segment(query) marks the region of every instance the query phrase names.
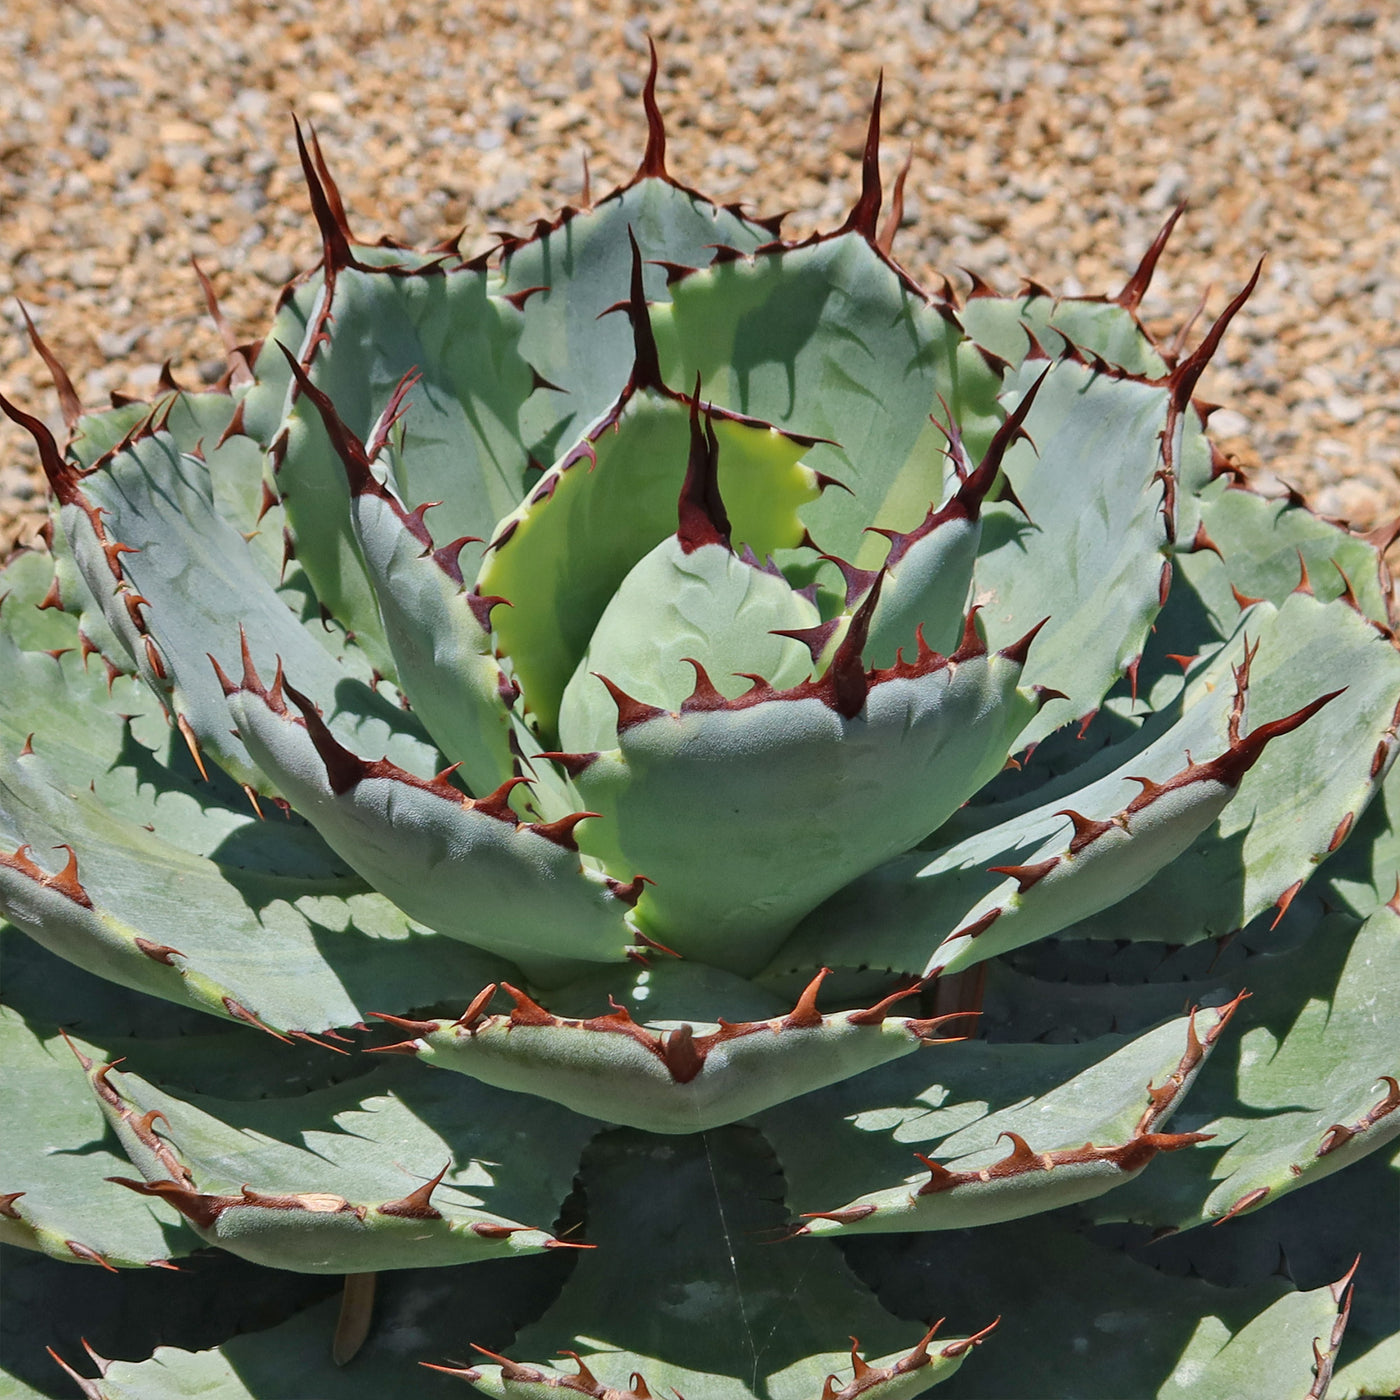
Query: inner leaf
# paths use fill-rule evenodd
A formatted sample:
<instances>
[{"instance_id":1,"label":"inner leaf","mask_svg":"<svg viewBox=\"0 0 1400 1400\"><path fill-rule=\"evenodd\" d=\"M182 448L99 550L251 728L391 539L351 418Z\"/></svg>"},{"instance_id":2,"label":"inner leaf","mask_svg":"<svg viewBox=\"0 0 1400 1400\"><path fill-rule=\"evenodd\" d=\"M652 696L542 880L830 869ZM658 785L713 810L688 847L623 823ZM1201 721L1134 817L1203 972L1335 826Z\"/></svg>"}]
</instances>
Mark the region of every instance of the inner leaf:
<instances>
[{"instance_id":1,"label":"inner leaf","mask_svg":"<svg viewBox=\"0 0 1400 1400\"><path fill-rule=\"evenodd\" d=\"M649 390L628 395L546 474L527 501L501 524L477 582L481 594L503 596L512 606L499 608L491 615L499 648L510 657L530 710L546 737L557 732L562 696L608 604L633 567L676 528L678 498L690 452L689 404L682 398ZM804 534L796 509L819 495L818 478L799 461L809 442L716 410L711 421L719 448L719 487L732 523L734 548L750 547L759 557L800 544Z\"/></svg>"},{"instance_id":2,"label":"inner leaf","mask_svg":"<svg viewBox=\"0 0 1400 1400\"><path fill-rule=\"evenodd\" d=\"M707 545L687 553L674 535L661 543L630 572L604 613L564 695L560 718L560 742L573 753L605 750L617 747L617 706L600 678L604 676L634 698L674 712L702 683L692 660L725 698L735 698L749 686L748 675L759 674L780 690L800 683L813 669L808 649L777 631L810 628L820 621L817 607L778 575L743 560L721 545Z\"/></svg>"}]
</instances>

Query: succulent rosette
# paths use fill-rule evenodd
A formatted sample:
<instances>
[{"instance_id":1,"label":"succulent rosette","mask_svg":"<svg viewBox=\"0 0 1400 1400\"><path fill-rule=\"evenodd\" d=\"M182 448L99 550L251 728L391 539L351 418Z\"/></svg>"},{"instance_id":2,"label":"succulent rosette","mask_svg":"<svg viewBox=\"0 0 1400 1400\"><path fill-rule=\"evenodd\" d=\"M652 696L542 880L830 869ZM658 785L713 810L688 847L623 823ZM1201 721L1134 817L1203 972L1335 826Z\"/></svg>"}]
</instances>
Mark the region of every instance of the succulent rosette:
<instances>
[{"instance_id":1,"label":"succulent rosette","mask_svg":"<svg viewBox=\"0 0 1400 1400\"><path fill-rule=\"evenodd\" d=\"M224 384L85 413L54 362L72 436L64 449L27 410L54 500L51 539L7 565L0 622L0 909L4 912L7 1139L0 1165L12 1393L116 1397L579 1393L704 1398L983 1395L1354 1397L1400 1387L1392 1275L1400 1062L1395 756L1400 679L1382 534L1364 536L1252 491L1210 442L1195 387L1253 280L1191 349L1154 344L1136 314L1171 223L1116 298L925 291L895 262L880 211L877 95L858 200L841 228L800 242L670 176L652 78L648 151L631 183L478 257L355 241L315 139L301 150L324 257L286 290L264 342L230 347ZM44 1379L25 1350L48 1342L61 1361Z\"/></svg>"}]
</instances>

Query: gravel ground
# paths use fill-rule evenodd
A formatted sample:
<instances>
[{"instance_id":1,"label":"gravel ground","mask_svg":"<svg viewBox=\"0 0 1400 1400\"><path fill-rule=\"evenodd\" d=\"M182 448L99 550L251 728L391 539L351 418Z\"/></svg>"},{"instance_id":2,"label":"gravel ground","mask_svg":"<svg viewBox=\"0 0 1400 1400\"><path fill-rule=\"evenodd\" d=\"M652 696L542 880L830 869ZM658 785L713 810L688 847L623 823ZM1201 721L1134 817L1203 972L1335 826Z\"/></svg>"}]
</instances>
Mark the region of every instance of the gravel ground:
<instances>
[{"instance_id":1,"label":"gravel ground","mask_svg":"<svg viewBox=\"0 0 1400 1400\"><path fill-rule=\"evenodd\" d=\"M579 196L585 154L598 190L630 175L645 141L640 91L648 34L659 42L672 171L720 198L742 198L763 214L790 208L789 235L839 222L855 192L867 104L883 66L887 173L914 154L897 254L919 278L968 266L1005 291L1026 276L1063 291L1115 291L1175 202L1192 201L1143 309L1155 329L1171 332L1206 293L1214 314L1266 253L1265 276L1200 390L1228 407L1212 420L1217 435L1265 490L1297 485L1317 509L1367 528L1400 509L1400 8L1391 0L849 0L844 3L625 5L602 0L471 4L458 0L101 0L5 0L0 63L0 391L61 424L45 369L27 343L15 298L22 300L92 406L116 389L149 394L167 357L181 382L212 381L224 362L188 260L199 258L240 336L261 334L280 283L319 254L291 140L291 110L314 120L360 235L429 242L464 224L469 249ZM0 430L0 552L33 531L39 494L31 445L6 422Z\"/></svg>"}]
</instances>

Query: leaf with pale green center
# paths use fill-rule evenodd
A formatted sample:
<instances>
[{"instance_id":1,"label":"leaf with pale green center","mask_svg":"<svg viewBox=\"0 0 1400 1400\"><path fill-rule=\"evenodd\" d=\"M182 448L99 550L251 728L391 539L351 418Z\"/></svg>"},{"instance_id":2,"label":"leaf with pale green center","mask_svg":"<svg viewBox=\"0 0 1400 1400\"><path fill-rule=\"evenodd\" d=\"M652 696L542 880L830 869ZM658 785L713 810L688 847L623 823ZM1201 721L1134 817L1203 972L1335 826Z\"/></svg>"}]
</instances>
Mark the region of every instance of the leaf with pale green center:
<instances>
[{"instance_id":1,"label":"leaf with pale green center","mask_svg":"<svg viewBox=\"0 0 1400 1400\"><path fill-rule=\"evenodd\" d=\"M496 639L524 690L527 705L545 736L557 733L559 705L596 625L631 569L676 529L678 501L692 447L691 408L683 398L647 389L626 394L609 414L559 460L515 513L503 522L476 582L479 593L507 600L492 616ZM801 462L807 441L717 412L709 417L717 440L719 490L732 521L734 548L750 547L759 557L800 544L803 535L796 508L818 495L817 479Z\"/></svg>"},{"instance_id":2,"label":"leaf with pale green center","mask_svg":"<svg viewBox=\"0 0 1400 1400\"><path fill-rule=\"evenodd\" d=\"M962 334L955 317L911 286L857 232L721 264L684 278L671 287L672 304L651 309L663 373L672 384L691 384L699 373L707 395L725 407L833 441L813 447L807 462L843 482L851 492L831 491L804 512L804 519L824 549L869 568L879 564L885 546L866 527L912 530L946 491L945 437L928 416L943 417L946 402L974 459L980 457L1001 419L996 399L1001 375Z\"/></svg>"}]
</instances>

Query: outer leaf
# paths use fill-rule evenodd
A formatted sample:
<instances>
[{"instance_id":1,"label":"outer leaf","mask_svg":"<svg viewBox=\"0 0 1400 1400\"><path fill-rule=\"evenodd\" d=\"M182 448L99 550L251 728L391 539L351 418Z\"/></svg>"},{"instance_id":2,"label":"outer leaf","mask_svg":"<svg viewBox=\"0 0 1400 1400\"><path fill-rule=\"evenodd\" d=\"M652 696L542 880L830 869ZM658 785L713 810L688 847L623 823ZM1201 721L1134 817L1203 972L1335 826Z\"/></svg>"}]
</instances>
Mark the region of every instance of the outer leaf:
<instances>
[{"instance_id":1,"label":"outer leaf","mask_svg":"<svg viewBox=\"0 0 1400 1400\"><path fill-rule=\"evenodd\" d=\"M963 1400L1000 1400L1026 1394L1028 1364L1034 1366L1033 1393L1039 1400L1160 1400L1188 1394L1195 1400L1233 1400L1254 1395L1303 1400L1314 1394L1314 1339L1326 1350L1341 1313L1337 1285L1303 1293L1290 1292L1282 1279L1271 1279L1247 1289L1223 1289L1194 1278L1172 1278L1077 1236L1065 1218L1052 1216L896 1244L888 1239L854 1240L848 1254L860 1274L879 1274L879 1293L903 1312L935 1316L970 1295L994 1300L1004 1319L994 1341L1010 1345L984 1347L978 1361L948 1383L945 1394Z\"/></svg>"},{"instance_id":2,"label":"outer leaf","mask_svg":"<svg viewBox=\"0 0 1400 1400\"><path fill-rule=\"evenodd\" d=\"M537 976L559 978L582 962L621 961L634 938L626 919L635 893L582 864L571 832L584 813L552 825L520 823L504 800L510 785L485 799L469 799L443 776L424 781L384 760L369 763L338 744L310 701L289 685L286 690L303 714L295 719L283 698L280 676L270 691L253 675L229 689L238 730L258 760L343 859L408 915L446 934L515 958Z\"/></svg>"},{"instance_id":3,"label":"outer leaf","mask_svg":"<svg viewBox=\"0 0 1400 1400\"><path fill-rule=\"evenodd\" d=\"M0 664L11 681L10 703L0 717L0 748L10 757L1 760L7 781L26 789L40 783L75 793L85 787L113 817L144 828L189 852L208 857L236 852L241 865L322 881L344 879L349 873L303 821L284 815L276 826L260 823L246 793L217 769L200 772L182 734L167 723L154 696L135 678L115 676L109 689L95 664L81 662L76 648L61 657L15 650L0 625ZM54 798L35 792L32 799L42 805ZM10 821L19 822L19 808L10 808Z\"/></svg>"},{"instance_id":4,"label":"outer leaf","mask_svg":"<svg viewBox=\"0 0 1400 1400\"><path fill-rule=\"evenodd\" d=\"M230 805L231 797L157 763L155 754L98 709L85 726L55 726L64 743L37 736L33 752L23 753L16 730L6 729L0 763L0 904L6 917L53 952L128 987L229 1018L313 1031L353 1023L386 998L402 1004L429 1002L455 986L463 996L496 969L479 954L416 928L382 896L367 892L310 830L273 812L268 823ZM32 653L19 656L13 673L26 678L37 669L33 698L49 697L49 719L56 720L102 682L84 676L75 658L53 659ZM63 848L75 853L73 870L63 876ZM5 719L24 728L24 710L14 707Z\"/></svg>"},{"instance_id":5,"label":"outer leaf","mask_svg":"<svg viewBox=\"0 0 1400 1400\"><path fill-rule=\"evenodd\" d=\"M299 274L282 290L270 331L258 346L252 364L254 383L246 390L244 419L247 432L264 450L272 446L289 410L293 380L280 345L296 349L305 344L311 325L316 321L325 296L325 228L322 224L323 260L315 269ZM350 238L345 245L361 268L399 268L410 273L429 264L441 264L444 259L440 252L419 253L401 246L361 243ZM317 194L322 193L323 167L316 178ZM312 195L312 207L319 220L323 210L317 208L317 196ZM332 234L335 243L345 231L342 227ZM302 167L311 185L308 163Z\"/></svg>"},{"instance_id":6,"label":"outer leaf","mask_svg":"<svg viewBox=\"0 0 1400 1400\"><path fill-rule=\"evenodd\" d=\"M1317 517L1285 498L1272 501L1240 488L1229 477L1203 478L1203 486L1191 487L1187 478L1188 461L1182 460L1181 488L1177 496L1177 533L1172 555L1174 584L1134 677L1131 705L1123 687L1105 706L1115 722L1132 722L1144 698L1153 710L1163 708L1181 685L1180 667L1190 658L1202 656L1237 629L1241 609L1249 599L1263 599L1280 608L1299 587L1326 601L1349 598L1364 615L1383 625L1388 621L1380 556L1372 543ZM1195 415L1186 416L1181 454L1184 460L1193 439ZM1061 760L1086 747L1077 739L1053 746ZM1043 744L1034 757L1037 765L1051 753ZM1096 718L1089 733L1100 727Z\"/></svg>"},{"instance_id":7,"label":"outer leaf","mask_svg":"<svg viewBox=\"0 0 1400 1400\"><path fill-rule=\"evenodd\" d=\"M518 347L523 321L518 308L489 293L487 272L472 267L433 267L418 271L338 269L328 305L319 305L308 334L315 336L329 324L329 337L286 348L297 353L317 387L335 403L351 432L368 442L379 416L405 374L417 371L420 383L403 415L403 449L395 461L396 491L410 502L441 501L438 522L445 540L461 536L488 537L496 520L510 511L523 493L530 456L521 435L520 414L538 382ZM340 461L316 409L294 388L286 422L275 449L277 491L284 497L299 553L321 600L345 626L378 642L370 651L380 661L385 639L349 521L349 495Z\"/></svg>"},{"instance_id":8,"label":"outer leaf","mask_svg":"<svg viewBox=\"0 0 1400 1400\"><path fill-rule=\"evenodd\" d=\"M1400 1231L1400 1153L1380 1152L1342 1173L1217 1230L1194 1230L1168 1235L1123 1227L1098 1227L1088 1237L1109 1247L1126 1248L1134 1259L1172 1276L1195 1276L1226 1288L1253 1287L1281 1274L1305 1292L1329 1283L1347 1309L1346 1329L1340 1351L1325 1334L1318 1337L1318 1350L1334 1377L1326 1393L1386 1395L1400 1382L1395 1349L1400 1343L1400 1280L1385 1249L1376 1247Z\"/></svg>"},{"instance_id":9,"label":"outer leaf","mask_svg":"<svg viewBox=\"0 0 1400 1400\"><path fill-rule=\"evenodd\" d=\"M606 1121L662 1133L696 1133L733 1122L788 1099L910 1053L933 1041L940 1020L890 1016L889 1009L899 993L872 1008L824 1016L815 1009L820 975L788 1014L759 1020L715 1023L676 1021L668 1000L688 1000L702 987L685 963L674 969L663 964L650 972L647 1020L639 1023L624 1005L586 1019L555 1016L517 989L506 986L515 1006L508 1014L485 1015L485 1007L494 988L487 988L458 1020L398 1021L412 1038L390 1048L503 1088L542 1096ZM700 968L724 992L732 980Z\"/></svg>"},{"instance_id":10,"label":"outer leaf","mask_svg":"<svg viewBox=\"0 0 1400 1400\"><path fill-rule=\"evenodd\" d=\"M1331 1384L1327 1393L1331 1400L1362 1400L1366 1397L1394 1393L1400 1386L1400 1333L1380 1343L1365 1354L1334 1371Z\"/></svg>"},{"instance_id":11,"label":"outer leaf","mask_svg":"<svg viewBox=\"0 0 1400 1400\"><path fill-rule=\"evenodd\" d=\"M218 514L243 533L259 532L250 543L265 579L274 584L284 575L281 517L266 518L275 509L263 492L265 457L261 443L246 432L248 389L231 394L217 391L181 392L152 405L151 413L180 448L205 463L211 496ZM77 439L68 450L84 467L96 465L84 440Z\"/></svg>"},{"instance_id":12,"label":"outer leaf","mask_svg":"<svg viewBox=\"0 0 1400 1400\"><path fill-rule=\"evenodd\" d=\"M1309 1293L1289 1293L1222 1343L1218 1330L1207 1325L1200 1327L1158 1397L1163 1400L1179 1396L1219 1395L1233 1396L1246 1386L1265 1386L1269 1395L1310 1397L1327 1388L1327 1373L1346 1326L1348 1276L1333 1284ZM1300 1342L1309 1337L1314 1347L1313 1364L1309 1367Z\"/></svg>"},{"instance_id":13,"label":"outer leaf","mask_svg":"<svg viewBox=\"0 0 1400 1400\"><path fill-rule=\"evenodd\" d=\"M51 602L49 594L56 586L56 561L51 554L35 549L17 552L0 573L0 626L21 650L32 651L70 649L78 644L78 619Z\"/></svg>"},{"instance_id":14,"label":"outer leaf","mask_svg":"<svg viewBox=\"0 0 1400 1400\"><path fill-rule=\"evenodd\" d=\"M515 774L512 750L512 709L519 691L494 657L489 621L490 605L464 593L460 549L478 540L466 536L437 550L423 519L426 507L409 513L398 496L375 475L371 464L380 454L402 467L405 454L386 450L397 416L406 412L403 396L416 380L401 381L369 447L343 422L328 396L288 357L301 393L312 402L347 481L349 518L406 697L446 752L462 769L474 792L489 793Z\"/></svg>"},{"instance_id":15,"label":"outer leaf","mask_svg":"<svg viewBox=\"0 0 1400 1400\"><path fill-rule=\"evenodd\" d=\"M1019 365L1032 347L1026 331L1034 335L1038 344L1052 356L1075 352L1098 356L1129 374L1151 378L1164 376L1169 367L1145 333L1132 310L1118 302L1102 298L1074 297L1059 298L1033 292L1013 298L984 295L971 295L959 314L966 331L975 341L1010 362Z\"/></svg>"},{"instance_id":16,"label":"outer leaf","mask_svg":"<svg viewBox=\"0 0 1400 1400\"><path fill-rule=\"evenodd\" d=\"M100 1400L188 1400L215 1395L222 1400L304 1400L313 1396L347 1400L382 1400L385 1395L410 1395L428 1400L458 1400L469 1393L459 1382L419 1366L463 1342L464 1333L504 1346L520 1317L540 1310L559 1282L560 1251L547 1256L481 1262L466 1266L394 1271L379 1275L373 1328L351 1365L336 1366L329 1339L335 1335L340 1296L317 1301L339 1280L261 1269L225 1254L207 1254L171 1278L181 1291L134 1299L125 1317L113 1315L111 1300L93 1301L53 1292L39 1298L30 1318L32 1338L46 1337L75 1373L98 1371L86 1384ZM88 1338L92 1352L118 1355L154 1346L154 1354L146 1361L84 1359L78 1338ZM41 1351L42 1369L60 1383L51 1393L70 1398L74 1387ZM294 1287L313 1303L284 1320ZM181 1317L193 1304L197 1311L193 1327ZM160 1339L176 1332L185 1349Z\"/></svg>"},{"instance_id":17,"label":"outer leaf","mask_svg":"<svg viewBox=\"0 0 1400 1400\"><path fill-rule=\"evenodd\" d=\"M939 836L974 830L929 857L914 851L848 886L808 918L774 960L774 972L828 965L877 965L916 973L941 965L952 971L1074 924L1076 935L1192 942L1237 928L1300 884L1365 809L1385 768L1371 772L1382 744L1387 763L1393 740L1376 722L1400 697L1400 659L1360 618L1293 594L1279 612L1263 602L1236 624L1236 639L1192 671L1177 700L1115 746L1092 752L1083 764L1012 801L967 808ZM1249 747L1272 733L1271 722L1303 711L1343 678L1351 683L1305 729L1250 756ZM1154 788L1205 775L1209 759L1224 757L1242 771L1233 788L1195 782L1154 797ZM1229 719L1230 667L1242 662L1249 646L1247 723ZM1151 834L1154 806L1174 821ZM1136 891L1132 918L1124 918L1124 903ZM1232 725L1245 737L1242 744L1228 738Z\"/></svg>"},{"instance_id":18,"label":"outer leaf","mask_svg":"<svg viewBox=\"0 0 1400 1400\"><path fill-rule=\"evenodd\" d=\"M1400 700L1400 654L1357 613L1290 594L1271 627L1262 604L1244 619L1250 635L1270 636L1267 663L1263 648L1251 676L1251 714L1270 717L1287 715L1343 682L1347 689L1311 723L1312 735L1271 746L1241 783L1239 792L1211 831L1211 840L1200 842L1146 884L1138 896L1148 914L1138 926L1139 935L1174 943L1230 933L1276 903L1282 909L1330 851L1337 849L1374 797L1396 755L1395 716ZM1123 924L1109 911L1076 927L1076 935L1118 937Z\"/></svg>"},{"instance_id":19,"label":"outer leaf","mask_svg":"<svg viewBox=\"0 0 1400 1400\"><path fill-rule=\"evenodd\" d=\"M55 1033L44 1034L7 1007L0 1009L0 1056L5 1066L6 1131L0 1163L0 1242L39 1250L70 1263L130 1268L161 1264L198 1246L198 1241L169 1206L139 1202L104 1179L125 1167L124 1159L112 1149L101 1112L77 1081L72 1055Z\"/></svg>"},{"instance_id":20,"label":"outer leaf","mask_svg":"<svg viewBox=\"0 0 1400 1400\"><path fill-rule=\"evenodd\" d=\"M907 1061L764 1113L760 1121L782 1159L804 1235L958 1229L1029 1215L1110 1192L1143 1171L1160 1152L1174 1153L1195 1141L1194 1136L1162 1132L1234 1010L1234 1005L1170 1023L1110 1051L1101 1041L1090 1047L1017 1047L970 1042L940 1050L941 1061ZM919 1172L917 1145L938 1154Z\"/></svg>"},{"instance_id":21,"label":"outer leaf","mask_svg":"<svg viewBox=\"0 0 1400 1400\"><path fill-rule=\"evenodd\" d=\"M1321 600L1332 601L1351 591L1357 608L1378 623L1388 622L1377 551L1368 541L1316 516L1287 497L1269 499L1246 490L1232 489L1228 480L1216 480L1202 493L1199 505L1202 527L1224 557L1207 548L1194 551L1183 564L1192 584L1215 617L1229 620L1238 606L1230 587L1247 597L1267 599L1280 607L1290 593L1303 585Z\"/></svg>"},{"instance_id":22,"label":"outer leaf","mask_svg":"<svg viewBox=\"0 0 1400 1400\"><path fill-rule=\"evenodd\" d=\"M1329 858L1324 868L1327 881L1325 888L1338 903L1364 918L1394 898L1396 881L1400 876L1400 770L1392 764L1373 802L1351 827L1339 850Z\"/></svg>"},{"instance_id":23,"label":"outer leaf","mask_svg":"<svg viewBox=\"0 0 1400 1400\"><path fill-rule=\"evenodd\" d=\"M268 582L252 550L235 526L219 515L207 466L184 452L170 433L154 429L111 458L101 471L78 482L68 477L61 517L80 568L145 679L158 696L166 697L192 738L242 782L263 783L240 743L231 737L228 708L208 659L211 650L229 670L237 667L240 626L254 656L270 667L279 655L337 712L336 722L425 772L434 771L434 752L410 717L372 691L366 661L337 633L334 654L318 643Z\"/></svg>"},{"instance_id":24,"label":"outer leaf","mask_svg":"<svg viewBox=\"0 0 1400 1400\"><path fill-rule=\"evenodd\" d=\"M1253 995L1246 1006L1238 1052L1219 1058L1205 1075L1179 1123L1212 1134L1211 1143L1163 1164L1150 1192L1134 1185L1106 1205L1102 1216L1185 1228L1263 1206L1388 1144L1400 1131L1400 1031L1386 1012L1400 978L1400 914L1381 908L1361 925L1344 913L1328 918L1301 949L1266 960L1248 973Z\"/></svg>"},{"instance_id":25,"label":"outer leaf","mask_svg":"<svg viewBox=\"0 0 1400 1400\"><path fill-rule=\"evenodd\" d=\"M153 405L134 404L82 417L75 426L66 457L84 471L100 469L160 423L182 451L198 455L209 475L208 489L218 512L245 536L254 562L268 583L278 587L288 572L283 553L281 510L262 489L263 456L260 444L242 432L249 395L211 391L204 393L165 393ZM89 550L76 559L63 529L55 529L52 545L58 572L57 598L79 621L85 656L92 648L100 651L109 669L134 670L138 656L145 662L144 648L127 624L137 622L137 617L116 618L117 632L104 614L114 583L120 589L119 552L99 568ZM80 499L62 485L65 470L56 448L40 433L42 457L56 493L53 511L56 526L62 521L63 505ZM112 543L97 519L89 522L102 541ZM77 538L87 539L88 533L76 519ZM295 590L298 570L292 569L291 589Z\"/></svg>"},{"instance_id":26,"label":"outer leaf","mask_svg":"<svg viewBox=\"0 0 1400 1400\"><path fill-rule=\"evenodd\" d=\"M1006 383L1010 393L1025 393L1042 373L1046 376L1023 426L1030 439L1008 450L1003 469L1029 520L1004 502L986 508L981 551L974 573L974 600L984 605L989 642L1003 646L1048 615L1028 679L1061 692L1068 698L1031 722L1021 742L1033 743L1067 720L1092 710L1143 649L1170 582L1170 568L1165 556L1171 520L1159 473L1167 469L1162 443L1169 426L1171 393L1167 387L1100 372L1073 360L1059 360L1047 369L1042 361L1027 361Z\"/></svg>"},{"instance_id":27,"label":"outer leaf","mask_svg":"<svg viewBox=\"0 0 1400 1400\"><path fill-rule=\"evenodd\" d=\"M144 1181L122 1181L177 1208L201 1237L254 1262L307 1272L337 1273L466 1262L550 1247L549 1223L566 1189L580 1147L597 1125L552 1107L524 1122L514 1121L509 1100L479 1085L463 1095L461 1081L406 1075L398 1064L386 1064L369 1076L293 1098L240 1101L176 1097L87 1058L88 1072L100 1104ZM528 1149L535 1166L528 1180L496 1166Z\"/></svg>"},{"instance_id":28,"label":"outer leaf","mask_svg":"<svg viewBox=\"0 0 1400 1400\"><path fill-rule=\"evenodd\" d=\"M632 1392L631 1373L640 1373L652 1394L666 1387L710 1400L810 1400L830 1372L849 1374L850 1358L828 1331L857 1332L865 1350L902 1356L917 1352L915 1329L894 1327L856 1286L834 1249L815 1241L775 1246L760 1237L781 1222L781 1180L761 1139L748 1130L728 1129L658 1144L632 1132L611 1133L594 1144L584 1161L590 1240L600 1247L584 1255L557 1303L539 1323L523 1332L512 1351L534 1358L576 1351L599 1385ZM496 1359L498 1366L474 1365L458 1372L490 1395L540 1397L564 1372L548 1365ZM953 1373L972 1349L972 1341L939 1338L911 1370L910 1386L873 1390L872 1394L904 1397ZM629 1262L620 1271L613 1262L621 1251ZM895 1352L902 1330L906 1346Z\"/></svg>"}]
</instances>

